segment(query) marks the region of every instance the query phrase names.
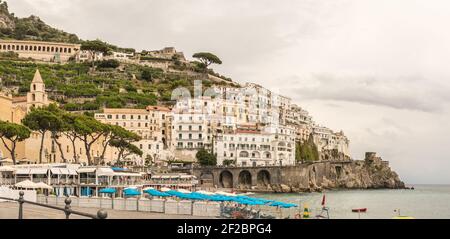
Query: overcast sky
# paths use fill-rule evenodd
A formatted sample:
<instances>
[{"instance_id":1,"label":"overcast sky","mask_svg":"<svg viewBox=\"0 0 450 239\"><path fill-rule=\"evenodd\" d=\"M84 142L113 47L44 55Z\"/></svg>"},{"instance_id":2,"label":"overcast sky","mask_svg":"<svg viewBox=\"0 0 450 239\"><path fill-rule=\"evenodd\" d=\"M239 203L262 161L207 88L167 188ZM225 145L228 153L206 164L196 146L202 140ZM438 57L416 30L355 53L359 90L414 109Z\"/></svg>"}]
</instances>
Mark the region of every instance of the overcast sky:
<instances>
[{"instance_id":1,"label":"overcast sky","mask_svg":"<svg viewBox=\"0 0 450 239\"><path fill-rule=\"evenodd\" d=\"M217 54L224 61L223 65L214 68L219 72L239 82L255 82L288 96L311 113L316 121L335 130L343 130L350 137L352 157L362 159L365 151L375 151L386 160L390 161L391 166L406 183L430 183L439 184L450 183L450 80L450 31L447 26L450 21L450 2L445 0L332 0L328 1L314 0L279 1L255 0L37 0L9 0L10 10L20 17L37 15L50 25L78 35L83 39L101 39L120 46L151 50L173 45L188 56L200 51L209 51Z\"/></svg>"}]
</instances>

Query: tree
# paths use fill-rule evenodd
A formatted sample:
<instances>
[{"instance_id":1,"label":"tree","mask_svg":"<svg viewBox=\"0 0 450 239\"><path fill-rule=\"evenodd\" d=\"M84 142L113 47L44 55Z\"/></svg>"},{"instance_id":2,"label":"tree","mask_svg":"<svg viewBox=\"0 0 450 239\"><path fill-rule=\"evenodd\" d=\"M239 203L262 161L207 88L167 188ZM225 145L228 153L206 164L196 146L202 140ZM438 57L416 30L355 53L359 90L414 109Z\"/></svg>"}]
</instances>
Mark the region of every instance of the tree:
<instances>
[{"instance_id":1,"label":"tree","mask_svg":"<svg viewBox=\"0 0 450 239\"><path fill-rule=\"evenodd\" d=\"M91 148L94 143L98 141L103 134L105 129L106 125L98 121L92 117L84 115L76 116L74 120L73 129L76 134L76 138L77 138L84 143L88 165L92 164Z\"/></svg>"},{"instance_id":2,"label":"tree","mask_svg":"<svg viewBox=\"0 0 450 239\"><path fill-rule=\"evenodd\" d=\"M91 57L92 64L92 68L94 71L95 67L95 54L99 52L100 52L106 55L108 52L110 48L109 48L108 44L102 41L97 39L98 40L88 41L84 41L81 45L81 50L84 50L89 52Z\"/></svg>"},{"instance_id":3,"label":"tree","mask_svg":"<svg viewBox=\"0 0 450 239\"><path fill-rule=\"evenodd\" d=\"M116 148L119 150L118 157L116 163L116 164L120 164L121 159L124 158L125 158L133 154L140 156L144 155L143 154L143 153L138 147L131 143L126 140L122 139L115 139L110 142L110 144L111 146Z\"/></svg>"},{"instance_id":4,"label":"tree","mask_svg":"<svg viewBox=\"0 0 450 239\"><path fill-rule=\"evenodd\" d=\"M63 124L63 129L62 134L64 135L71 141L73 153L73 158L74 162L79 163L78 157L77 157L75 141L80 137L75 129L75 122L78 117L81 115L77 115L69 113L62 113L61 117Z\"/></svg>"},{"instance_id":5,"label":"tree","mask_svg":"<svg viewBox=\"0 0 450 239\"><path fill-rule=\"evenodd\" d=\"M52 131L58 131L62 124L60 119L56 115L49 111L42 108L34 108L22 119L22 123L30 129L38 132L41 134L41 138L39 156L39 163L42 163L43 149L45 136L47 132Z\"/></svg>"},{"instance_id":6,"label":"tree","mask_svg":"<svg viewBox=\"0 0 450 239\"><path fill-rule=\"evenodd\" d=\"M193 57L198 59L203 65L203 66L205 69L209 67L212 64L222 64L222 62L220 59L220 58L213 54L208 52L202 52L198 53L194 53Z\"/></svg>"},{"instance_id":7,"label":"tree","mask_svg":"<svg viewBox=\"0 0 450 239\"><path fill-rule=\"evenodd\" d=\"M148 69L143 69L141 73L141 79L142 79L146 81L152 81L152 71Z\"/></svg>"},{"instance_id":8,"label":"tree","mask_svg":"<svg viewBox=\"0 0 450 239\"><path fill-rule=\"evenodd\" d=\"M50 104L50 105L44 108L44 110L46 110L50 112L55 115L57 119L54 123L52 128L50 129L51 135L52 140L57 144L62 160L66 164L67 160L64 154L64 150L63 149L60 141L59 140L60 136L62 135L64 131L66 131L69 126L63 121L62 116L65 113L55 104Z\"/></svg>"},{"instance_id":9,"label":"tree","mask_svg":"<svg viewBox=\"0 0 450 239\"><path fill-rule=\"evenodd\" d=\"M215 155L209 152L203 148L204 149L200 149L196 154L196 158L200 165L203 166L213 166L217 165L217 159Z\"/></svg>"},{"instance_id":10,"label":"tree","mask_svg":"<svg viewBox=\"0 0 450 239\"><path fill-rule=\"evenodd\" d=\"M307 162L319 161L319 154L318 149L314 142L312 133L306 142L300 143L302 142L297 142L296 145L296 150L295 155L296 161L301 161L302 163Z\"/></svg>"},{"instance_id":11,"label":"tree","mask_svg":"<svg viewBox=\"0 0 450 239\"><path fill-rule=\"evenodd\" d=\"M4 145L7 150L9 151L14 165L16 164L16 155L15 151L16 149L17 143L25 140L30 137L31 131L26 127L22 125L3 121L0 120L0 138ZM8 143L9 140L9 145Z\"/></svg>"},{"instance_id":12,"label":"tree","mask_svg":"<svg viewBox=\"0 0 450 239\"><path fill-rule=\"evenodd\" d=\"M121 140L129 142L133 142L141 140L140 136L119 126L113 125L105 125L103 131L104 140L103 140L102 144L103 150L101 156L101 160L104 160L104 156L107 148L113 140L119 141Z\"/></svg>"}]
</instances>

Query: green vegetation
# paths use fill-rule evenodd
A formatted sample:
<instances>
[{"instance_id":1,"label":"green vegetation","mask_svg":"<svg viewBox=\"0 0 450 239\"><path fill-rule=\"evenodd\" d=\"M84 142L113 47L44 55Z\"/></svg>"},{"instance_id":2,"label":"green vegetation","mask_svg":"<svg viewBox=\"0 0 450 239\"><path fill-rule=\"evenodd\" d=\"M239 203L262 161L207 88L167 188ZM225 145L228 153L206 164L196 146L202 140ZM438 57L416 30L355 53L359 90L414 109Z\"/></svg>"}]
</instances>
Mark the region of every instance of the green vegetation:
<instances>
[{"instance_id":1,"label":"green vegetation","mask_svg":"<svg viewBox=\"0 0 450 239\"><path fill-rule=\"evenodd\" d=\"M0 120L0 138L6 149L9 151L14 165L16 164L16 149L17 143L25 140L30 137L31 131L25 126L13 123L6 122Z\"/></svg>"},{"instance_id":2,"label":"green vegetation","mask_svg":"<svg viewBox=\"0 0 450 239\"><path fill-rule=\"evenodd\" d=\"M91 72L89 63L48 64L8 60L0 60L0 76L3 88L18 88L18 95L25 95L29 90L31 81L37 68L39 69L44 80L49 97L60 104L65 110L72 111L94 111L99 110L104 107L113 108L144 108L149 105L154 105L161 103L170 102L172 91L179 87L184 87L193 92L193 83L196 78L186 73L167 73L160 69L134 64L122 64L121 69L111 68L106 71L100 70L105 68L100 68L95 72ZM212 81L204 80L203 83L205 87L212 85ZM109 62L102 66L115 67L114 62Z\"/></svg>"},{"instance_id":3,"label":"green vegetation","mask_svg":"<svg viewBox=\"0 0 450 239\"><path fill-rule=\"evenodd\" d=\"M34 108L22 119L22 124L26 126L30 129L38 132L41 134L41 138L39 156L39 163L42 163L43 147L45 136L47 132L51 132L60 131L62 127L62 123L60 118L56 115L48 110L44 109Z\"/></svg>"},{"instance_id":4,"label":"green vegetation","mask_svg":"<svg viewBox=\"0 0 450 239\"><path fill-rule=\"evenodd\" d=\"M311 134L309 138L306 142L301 143L299 142L296 143L296 148L295 157L297 162L303 162L301 163L310 162L319 161L319 154L317 146L314 144L313 137Z\"/></svg>"},{"instance_id":5,"label":"green vegetation","mask_svg":"<svg viewBox=\"0 0 450 239\"><path fill-rule=\"evenodd\" d=\"M26 18L18 18L14 16L15 15L9 12L7 3L0 1L0 16L4 19L7 24L0 29L0 37L4 39L32 40L45 41L64 42L73 43L77 43L81 40L74 34L71 34L51 27L43 22L40 18L35 16L31 16Z\"/></svg>"},{"instance_id":6,"label":"green vegetation","mask_svg":"<svg viewBox=\"0 0 450 239\"><path fill-rule=\"evenodd\" d=\"M217 165L217 159L215 155L211 153L204 149L200 149L196 154L196 158L200 165L203 166L213 166Z\"/></svg>"},{"instance_id":7,"label":"green vegetation","mask_svg":"<svg viewBox=\"0 0 450 239\"><path fill-rule=\"evenodd\" d=\"M208 52L199 52L201 53L196 53L192 56L197 59L201 62L197 62L196 67L197 65L197 68L206 70L211 64L222 64L222 62L220 59L220 58L213 54Z\"/></svg>"}]
</instances>

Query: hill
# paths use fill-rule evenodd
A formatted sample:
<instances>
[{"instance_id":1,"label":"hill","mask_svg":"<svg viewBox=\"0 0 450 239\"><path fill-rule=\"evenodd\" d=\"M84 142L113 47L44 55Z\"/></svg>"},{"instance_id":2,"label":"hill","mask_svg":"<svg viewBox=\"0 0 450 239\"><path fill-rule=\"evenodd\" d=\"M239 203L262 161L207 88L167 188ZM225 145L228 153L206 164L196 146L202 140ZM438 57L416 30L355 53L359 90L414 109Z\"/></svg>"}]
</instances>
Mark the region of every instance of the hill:
<instances>
[{"instance_id":1,"label":"hill","mask_svg":"<svg viewBox=\"0 0 450 239\"><path fill-rule=\"evenodd\" d=\"M0 82L1 90L11 93L16 96L25 95L29 90L29 86L36 69L39 68L46 85L47 90L51 99L58 102L63 108L69 111L75 111L94 112L104 107L113 108L144 108L149 105L161 104L171 106L171 91L178 87L186 87L193 93L194 80L202 79L203 88L208 87L214 84L235 87L239 86L230 79L218 74L211 70L204 71L196 67L198 65L187 62L181 62L176 59L146 59L145 52L140 53L142 60L161 60L168 61L170 69L161 69L140 64L120 62L113 60L97 61L94 68L91 63L79 63L73 61L67 64L50 64L37 62L30 59L19 59L16 55L7 52L0 54ZM120 48L116 46L99 40L87 41L79 39L77 35L58 30L48 25L35 15L27 18L18 18L9 12L7 3L0 0L0 39L32 40L56 42L77 43L84 45L95 43L104 46L108 55L112 51L135 52L130 48Z\"/></svg>"},{"instance_id":2,"label":"hill","mask_svg":"<svg viewBox=\"0 0 450 239\"><path fill-rule=\"evenodd\" d=\"M14 16L14 14L9 12L7 3L0 0L0 38L5 39L29 40L48 41L60 42L73 43L80 43L80 40L77 35L65 32L61 30L56 29L48 25L44 22L38 17L33 15L29 17L25 18L19 18Z\"/></svg>"}]
</instances>

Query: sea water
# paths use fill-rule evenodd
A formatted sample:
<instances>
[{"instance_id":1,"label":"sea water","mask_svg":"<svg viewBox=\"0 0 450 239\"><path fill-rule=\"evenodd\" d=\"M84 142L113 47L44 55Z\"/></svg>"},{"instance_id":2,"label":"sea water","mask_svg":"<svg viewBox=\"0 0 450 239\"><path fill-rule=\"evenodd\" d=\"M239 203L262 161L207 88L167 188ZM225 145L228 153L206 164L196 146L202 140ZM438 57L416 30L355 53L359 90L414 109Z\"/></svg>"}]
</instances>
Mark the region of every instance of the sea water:
<instances>
[{"instance_id":1,"label":"sea water","mask_svg":"<svg viewBox=\"0 0 450 239\"><path fill-rule=\"evenodd\" d=\"M250 196L259 197L293 203L300 205L300 208L278 210L275 208L270 208L272 214L279 216L294 218L299 211L303 211L303 207L307 206L311 213L311 217L321 213L323 194L325 198L326 205L329 209L330 218L339 219L389 219L398 215L409 216L419 219L433 219L450 218L450 185L412 185L416 190L392 190L388 189L366 190L339 190L325 191L322 193L302 193L280 194L256 194ZM357 208L367 208L367 213L353 213L351 210Z\"/></svg>"}]
</instances>

